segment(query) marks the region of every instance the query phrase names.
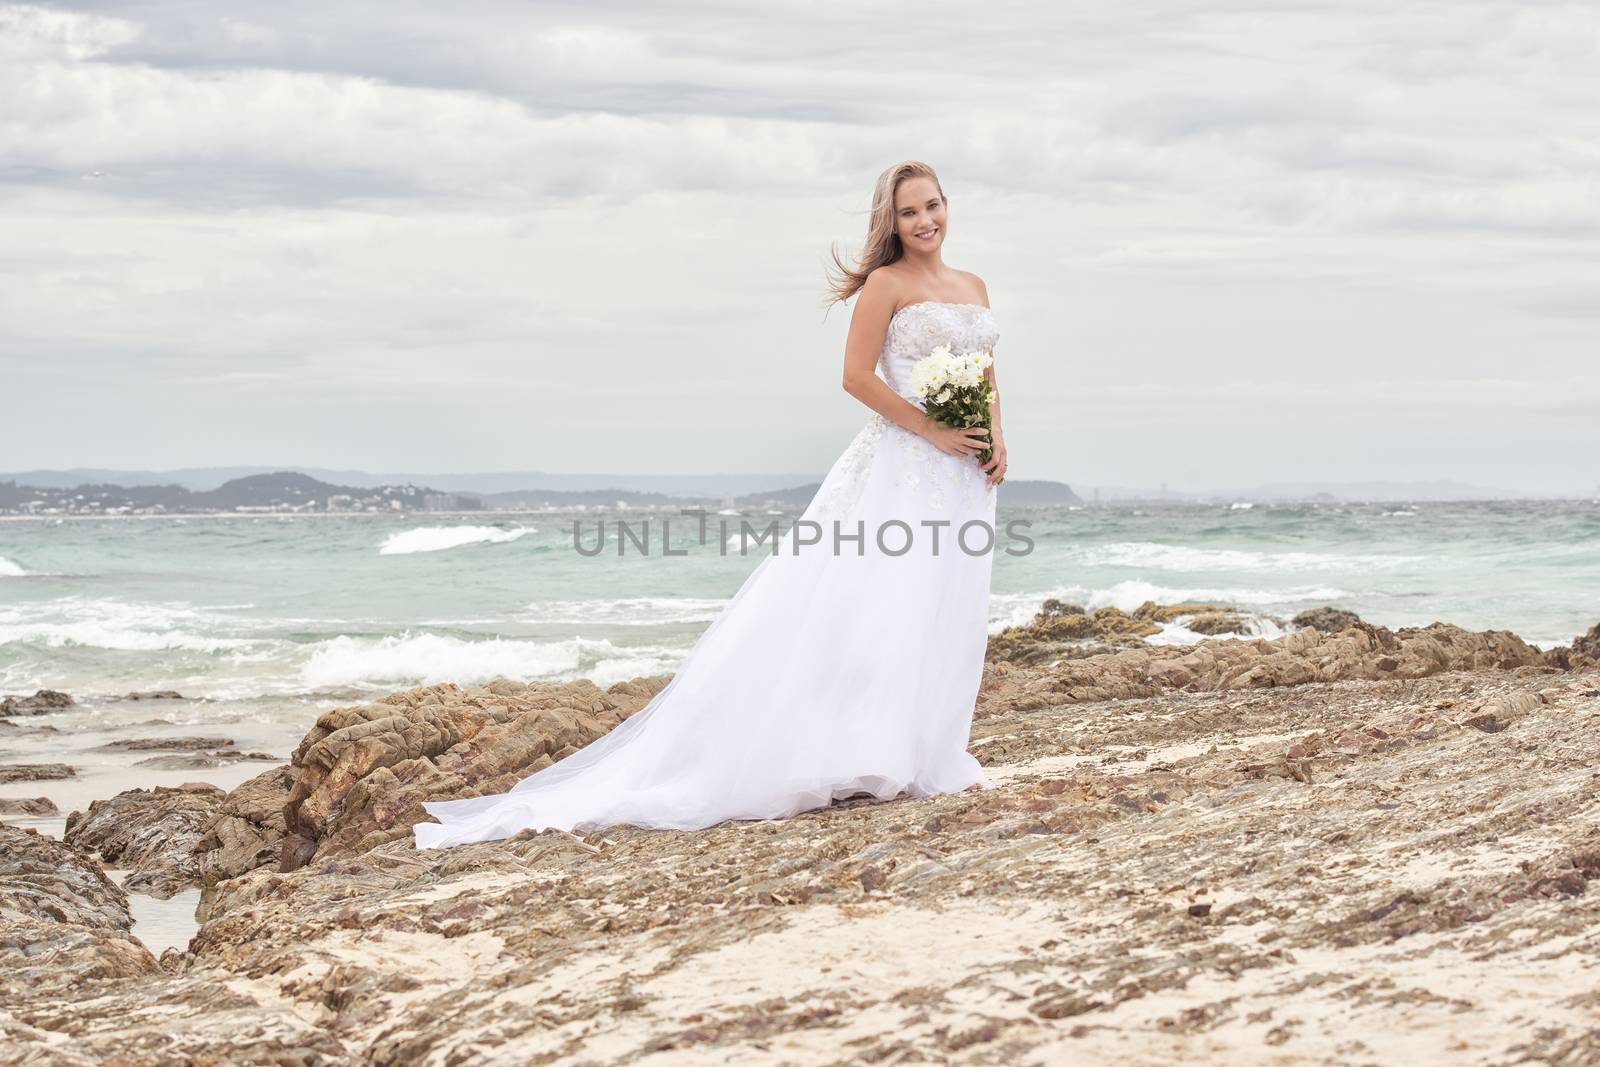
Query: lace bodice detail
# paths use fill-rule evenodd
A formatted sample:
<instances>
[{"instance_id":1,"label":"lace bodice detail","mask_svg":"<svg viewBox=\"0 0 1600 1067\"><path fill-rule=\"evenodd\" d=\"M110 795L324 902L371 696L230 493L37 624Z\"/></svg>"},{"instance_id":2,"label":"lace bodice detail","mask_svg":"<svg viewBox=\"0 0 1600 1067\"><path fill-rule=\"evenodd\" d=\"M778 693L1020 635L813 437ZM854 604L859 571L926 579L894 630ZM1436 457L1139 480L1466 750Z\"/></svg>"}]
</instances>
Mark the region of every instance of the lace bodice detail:
<instances>
[{"instance_id":1,"label":"lace bodice detail","mask_svg":"<svg viewBox=\"0 0 1600 1067\"><path fill-rule=\"evenodd\" d=\"M921 301L901 307L891 318L877 364L885 380L895 392L921 408L924 404L910 389L911 367L941 343L947 343L956 355L971 350L990 350L998 338L991 309L979 304Z\"/></svg>"}]
</instances>

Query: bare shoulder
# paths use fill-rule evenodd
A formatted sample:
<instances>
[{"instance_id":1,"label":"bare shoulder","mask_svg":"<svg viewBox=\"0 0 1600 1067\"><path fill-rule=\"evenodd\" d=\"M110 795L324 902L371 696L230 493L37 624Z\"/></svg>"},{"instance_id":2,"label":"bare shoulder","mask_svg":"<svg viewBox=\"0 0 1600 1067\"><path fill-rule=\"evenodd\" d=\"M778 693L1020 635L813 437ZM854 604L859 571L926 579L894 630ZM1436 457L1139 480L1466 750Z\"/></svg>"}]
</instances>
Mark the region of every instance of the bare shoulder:
<instances>
[{"instance_id":1,"label":"bare shoulder","mask_svg":"<svg viewBox=\"0 0 1600 1067\"><path fill-rule=\"evenodd\" d=\"M905 291L905 281L891 265L884 265L869 271L860 294L868 298L871 304L888 304L892 311L896 307Z\"/></svg>"},{"instance_id":2,"label":"bare shoulder","mask_svg":"<svg viewBox=\"0 0 1600 1067\"><path fill-rule=\"evenodd\" d=\"M990 300L984 280L977 274L969 271L957 270L981 296L980 302L985 306L989 305Z\"/></svg>"}]
</instances>

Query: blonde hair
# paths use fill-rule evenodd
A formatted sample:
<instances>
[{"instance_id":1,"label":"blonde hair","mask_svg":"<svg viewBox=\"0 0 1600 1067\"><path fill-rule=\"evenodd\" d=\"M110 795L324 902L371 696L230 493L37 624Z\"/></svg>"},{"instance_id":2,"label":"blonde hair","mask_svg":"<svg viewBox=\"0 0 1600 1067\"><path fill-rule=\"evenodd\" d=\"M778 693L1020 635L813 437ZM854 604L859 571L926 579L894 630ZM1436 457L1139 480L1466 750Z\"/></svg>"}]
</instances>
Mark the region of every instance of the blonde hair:
<instances>
[{"instance_id":1,"label":"blonde hair","mask_svg":"<svg viewBox=\"0 0 1600 1067\"><path fill-rule=\"evenodd\" d=\"M906 160L889 167L880 174L875 185L866 240L857 265L853 269L841 259L837 250L830 243L830 251L838 273L829 272L827 304L845 301L862 288L872 270L899 260L905 254L895 224L895 197L899 184L911 177L925 177L933 179L942 199L944 194L936 174L929 164L915 160Z\"/></svg>"}]
</instances>

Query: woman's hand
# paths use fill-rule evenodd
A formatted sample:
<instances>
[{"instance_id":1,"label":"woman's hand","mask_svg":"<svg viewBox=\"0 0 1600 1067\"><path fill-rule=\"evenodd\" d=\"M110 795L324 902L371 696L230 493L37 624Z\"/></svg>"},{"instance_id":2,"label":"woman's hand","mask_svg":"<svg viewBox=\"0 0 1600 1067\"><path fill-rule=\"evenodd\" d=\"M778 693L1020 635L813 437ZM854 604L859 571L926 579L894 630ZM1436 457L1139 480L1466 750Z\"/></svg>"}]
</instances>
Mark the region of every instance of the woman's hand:
<instances>
[{"instance_id":1,"label":"woman's hand","mask_svg":"<svg viewBox=\"0 0 1600 1067\"><path fill-rule=\"evenodd\" d=\"M993 451L989 463L984 465L983 469L987 472L987 484L996 485L1003 481L1006 473L1007 463L1007 453L1003 437L997 432L994 436Z\"/></svg>"},{"instance_id":2,"label":"woman's hand","mask_svg":"<svg viewBox=\"0 0 1600 1067\"><path fill-rule=\"evenodd\" d=\"M931 424L923 436L943 452L954 455L975 456L989 446L988 431L985 427L956 427L937 422L930 417L927 421Z\"/></svg>"}]
</instances>

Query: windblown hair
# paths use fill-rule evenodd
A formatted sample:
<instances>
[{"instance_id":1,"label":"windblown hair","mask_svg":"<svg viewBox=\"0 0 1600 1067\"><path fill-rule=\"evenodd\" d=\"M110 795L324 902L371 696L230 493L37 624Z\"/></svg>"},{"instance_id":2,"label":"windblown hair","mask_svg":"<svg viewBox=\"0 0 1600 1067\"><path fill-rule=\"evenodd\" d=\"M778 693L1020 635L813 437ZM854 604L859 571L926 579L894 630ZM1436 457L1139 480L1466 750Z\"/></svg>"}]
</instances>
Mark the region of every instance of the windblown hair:
<instances>
[{"instance_id":1,"label":"windblown hair","mask_svg":"<svg viewBox=\"0 0 1600 1067\"><path fill-rule=\"evenodd\" d=\"M908 178L921 176L933 179L943 198L942 187L932 167L922 161L908 160L895 164L881 173L877 180L873 196L866 242L856 266L852 268L841 259L836 248L829 247L838 274L830 271L827 303L843 302L862 289L871 270L898 261L905 253L895 225L895 197L899 184Z\"/></svg>"}]
</instances>

